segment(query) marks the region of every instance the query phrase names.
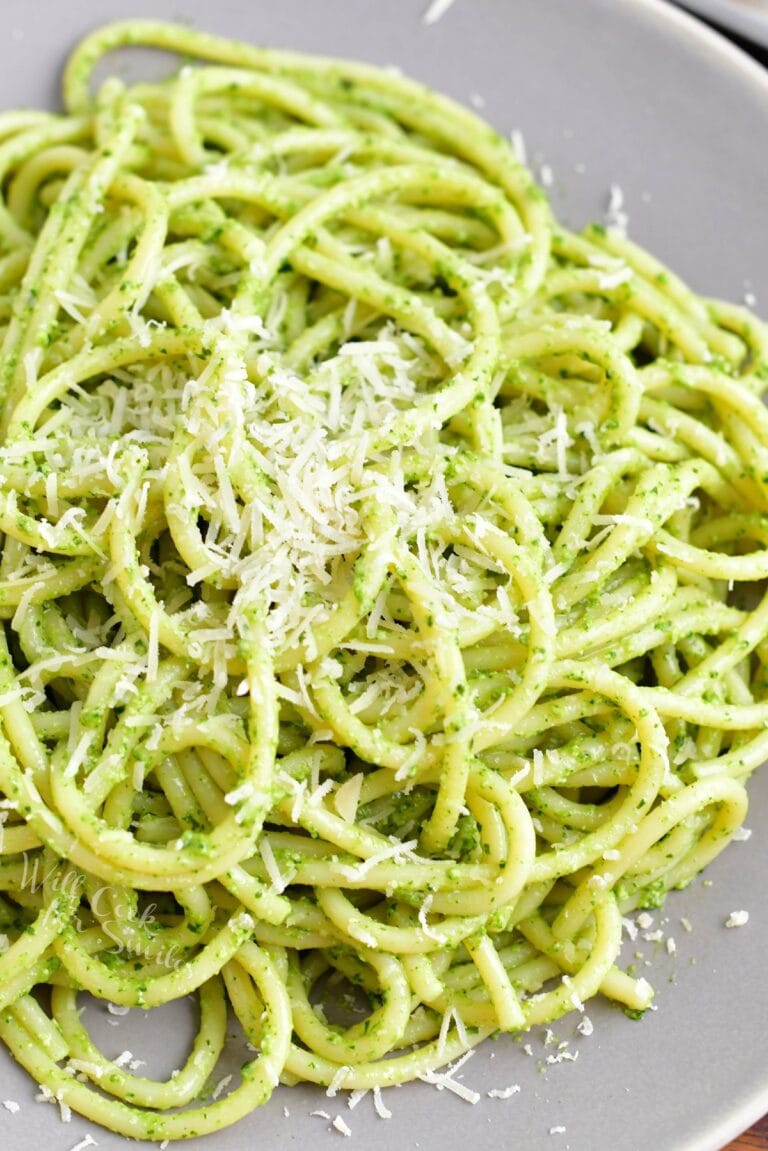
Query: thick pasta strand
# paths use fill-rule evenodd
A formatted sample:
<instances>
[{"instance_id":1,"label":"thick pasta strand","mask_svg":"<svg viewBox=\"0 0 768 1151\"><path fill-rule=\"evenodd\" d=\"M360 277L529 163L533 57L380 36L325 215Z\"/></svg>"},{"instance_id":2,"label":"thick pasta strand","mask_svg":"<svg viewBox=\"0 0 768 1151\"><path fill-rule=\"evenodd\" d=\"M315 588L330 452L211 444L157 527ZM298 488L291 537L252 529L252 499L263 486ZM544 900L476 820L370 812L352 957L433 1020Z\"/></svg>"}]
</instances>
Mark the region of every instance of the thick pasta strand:
<instances>
[{"instance_id":1,"label":"thick pasta strand","mask_svg":"<svg viewBox=\"0 0 768 1151\"><path fill-rule=\"evenodd\" d=\"M685 885L731 840L747 812L746 780L768 753L768 599L758 593L768 573L767 329L746 310L699 298L656 260L613 230L568 234L506 142L468 110L388 70L234 43L175 26L136 20L98 30L75 50L64 77L65 114L6 113L0 143L0 389L0 832L0 1036L18 1061L62 1103L126 1136L163 1141L214 1132L264 1104L281 1078L362 1090L427 1077L492 1034L551 1022L599 993L641 1014L654 992L618 967L623 915ZM137 1076L100 1052L78 1011L78 991L127 1007L153 1008L193 993L199 1002L199 1030L185 1065L165 1082ZM110 51L138 43L192 59L163 82L92 87L92 71ZM255 1053L220 1099L208 1090L224 1051L229 1008ZM357 1021L333 1015L339 992L357 999Z\"/></svg>"}]
</instances>

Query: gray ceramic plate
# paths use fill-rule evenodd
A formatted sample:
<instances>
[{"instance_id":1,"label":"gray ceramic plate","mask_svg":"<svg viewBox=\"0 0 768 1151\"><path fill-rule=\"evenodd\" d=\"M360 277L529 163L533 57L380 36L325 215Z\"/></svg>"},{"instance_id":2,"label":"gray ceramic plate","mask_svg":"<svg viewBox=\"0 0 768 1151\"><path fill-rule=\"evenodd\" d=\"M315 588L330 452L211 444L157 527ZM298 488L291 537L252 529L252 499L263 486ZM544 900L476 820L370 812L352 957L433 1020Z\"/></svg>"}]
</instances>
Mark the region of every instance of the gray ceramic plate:
<instances>
[{"instance_id":1,"label":"gray ceramic plate","mask_svg":"<svg viewBox=\"0 0 768 1151\"><path fill-rule=\"evenodd\" d=\"M268 43L393 63L461 100L479 102L500 130L522 129L534 167L551 166L555 207L574 225L603 214L611 184L622 185L632 234L666 259L700 290L739 300L747 290L768 306L768 200L763 149L768 136L768 78L751 62L673 7L647 0L457 0L437 24L422 25L423 0L156 0L3 0L0 46L0 107L55 101L54 79L66 49L80 34L100 21L129 14L188 19L213 30ZM669 900L664 930L678 942L674 958L657 944L642 943L657 990L658 1010L637 1023L603 1005L590 1010L596 1028L590 1039L575 1035L575 1020L562 1021L555 1030L579 1059L548 1065L543 1035L531 1037L531 1055L507 1038L485 1046L464 1068L464 1081L484 1094L475 1107L421 1083L387 1093L392 1120L377 1119L368 1096L351 1113L341 1095L328 1100L319 1089L280 1089L269 1105L237 1127L198 1144L212 1151L235 1151L247 1147L332 1147L341 1138L316 1111L342 1115L367 1151L396 1146L424 1151L518 1147L528 1151L716 1151L768 1108L768 986L764 958L768 951L768 773L752 783L751 840L733 845L702 881ZM62 1127L56 1109L33 1102L36 1089L0 1051L0 1098L21 1103L15 1115L0 1108L0 1146L17 1151L68 1150L90 1131L102 1151L127 1147L129 1143L76 1119ZM117 1021L99 1012L92 1022L109 1056L130 1048L152 1074L177 1066L190 1032L186 1004L146 1017L139 1011ZM750 923L738 931L723 928L730 911L749 909ZM505 1101L486 1097L485 1091L517 1083L522 1090ZM624 945L627 962L638 945Z\"/></svg>"}]
</instances>

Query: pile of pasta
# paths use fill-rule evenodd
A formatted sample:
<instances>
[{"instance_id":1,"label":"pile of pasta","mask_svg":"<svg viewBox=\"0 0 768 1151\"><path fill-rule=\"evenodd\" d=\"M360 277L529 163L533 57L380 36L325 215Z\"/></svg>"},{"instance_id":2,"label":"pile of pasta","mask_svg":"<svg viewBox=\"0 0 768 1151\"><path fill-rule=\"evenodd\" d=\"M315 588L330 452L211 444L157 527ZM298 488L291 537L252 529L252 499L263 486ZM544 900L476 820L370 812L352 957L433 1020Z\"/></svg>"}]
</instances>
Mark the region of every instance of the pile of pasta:
<instances>
[{"instance_id":1,"label":"pile of pasta","mask_svg":"<svg viewBox=\"0 0 768 1151\"><path fill-rule=\"evenodd\" d=\"M236 44L175 26L133 21L100 29L76 48L64 76L65 113L11 112L0 115L0 388L0 656L0 1038L58 1101L126 1136L163 1140L212 1132L252 1112L282 1079L358 1090L427 1076L488 1036L551 1022L599 993L638 1013L650 1006L652 989L617 966L624 914L686 884L730 841L747 812L746 778L767 756L768 415L765 410L766 330L746 309L699 298L649 254L612 229L565 230L509 144L469 111L389 70ZM79 991L115 1005L149 1009L195 993L200 1026L187 1063L163 1083L144 1078L100 1052L80 1016ZM134 44L168 49L191 61L161 83L91 82L109 51ZM205 1096L225 1044L228 1010L254 1051L226 1095ZM333 997L355 1003L352 1019L334 1015Z\"/></svg>"}]
</instances>

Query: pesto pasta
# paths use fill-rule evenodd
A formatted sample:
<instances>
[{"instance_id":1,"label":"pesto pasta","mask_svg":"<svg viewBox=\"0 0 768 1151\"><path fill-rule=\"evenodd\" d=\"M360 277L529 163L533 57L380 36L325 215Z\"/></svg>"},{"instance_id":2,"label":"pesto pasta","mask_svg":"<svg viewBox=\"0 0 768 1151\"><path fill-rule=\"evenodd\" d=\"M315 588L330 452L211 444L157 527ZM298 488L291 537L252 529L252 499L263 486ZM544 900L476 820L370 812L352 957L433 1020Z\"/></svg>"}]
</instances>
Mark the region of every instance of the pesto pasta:
<instances>
[{"instance_id":1,"label":"pesto pasta","mask_svg":"<svg viewBox=\"0 0 768 1151\"><path fill-rule=\"evenodd\" d=\"M612 229L565 230L508 143L467 109L386 69L237 44L173 25L136 21L101 28L77 47L64 74L64 111L0 114L0 322L2 326L0 484L0 1038L31 1075L61 1102L124 1136L161 1141L211 1133L250 1114L283 1079L358 1090L425 1078L490 1035L551 1022L601 993L636 1014L651 1006L652 987L617 967L623 915L689 883L743 824L748 776L768 755L768 441L766 328L743 308L699 298L654 258ZM79 1015L79 991L123 1007L153 1008L194 993L200 1025L186 1064L164 1083L144 1078L102 1054ZM157 83L91 82L109 51L134 44L169 49L190 62ZM225 1046L228 1010L255 1052L226 1095L205 1095ZM357 1019L333 1016L333 987L356 995Z\"/></svg>"}]
</instances>

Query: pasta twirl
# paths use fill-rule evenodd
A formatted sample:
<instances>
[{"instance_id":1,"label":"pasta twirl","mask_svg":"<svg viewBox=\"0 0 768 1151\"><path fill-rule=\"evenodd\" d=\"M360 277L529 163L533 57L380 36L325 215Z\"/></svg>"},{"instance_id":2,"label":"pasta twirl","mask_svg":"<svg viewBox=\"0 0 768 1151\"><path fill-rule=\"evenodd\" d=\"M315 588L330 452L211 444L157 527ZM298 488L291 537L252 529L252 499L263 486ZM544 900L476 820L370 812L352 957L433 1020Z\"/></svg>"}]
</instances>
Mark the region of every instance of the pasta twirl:
<instances>
[{"instance_id":1,"label":"pasta twirl","mask_svg":"<svg viewBox=\"0 0 768 1151\"><path fill-rule=\"evenodd\" d=\"M17 1059L62 1102L124 1135L165 1141L216 1131L264 1103L282 1077L356 1090L426 1077L492 1033L550 1022L600 993L639 1013L650 1005L652 989L617 966L623 914L686 884L724 847L745 818L747 778L767 755L768 434L765 327L744 309L698 298L655 259L612 230L566 231L507 144L468 110L387 70L231 43L174 26L138 21L100 29L75 49L64 78L66 114L7 113L0 117L0 282L2 426L0 453L0 805L1 1037ZM79 990L125 1007L152 1008L195 993L200 1028L187 1062L167 1083L144 1078L104 1057L79 1017ZM161 83L106 83L92 96L91 72L109 51L132 43L166 48L195 61ZM256 1052L227 1094L205 1093L225 1044L228 1008ZM336 1022L316 1004L328 986L356 992L358 1021Z\"/></svg>"}]
</instances>

